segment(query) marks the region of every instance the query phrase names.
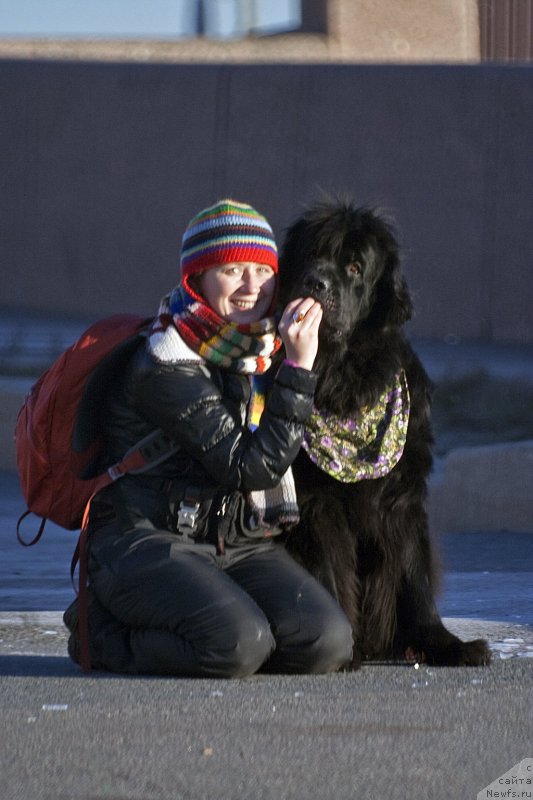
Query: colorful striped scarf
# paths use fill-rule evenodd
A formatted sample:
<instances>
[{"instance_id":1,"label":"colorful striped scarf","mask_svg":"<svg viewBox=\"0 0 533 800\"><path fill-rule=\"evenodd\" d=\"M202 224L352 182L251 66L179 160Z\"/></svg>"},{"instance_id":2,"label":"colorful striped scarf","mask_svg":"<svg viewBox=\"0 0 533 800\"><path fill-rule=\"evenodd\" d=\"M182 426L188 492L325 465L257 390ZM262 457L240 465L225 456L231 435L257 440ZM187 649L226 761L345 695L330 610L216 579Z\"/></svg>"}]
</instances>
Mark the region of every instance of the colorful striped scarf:
<instances>
[{"instance_id":1,"label":"colorful striped scarf","mask_svg":"<svg viewBox=\"0 0 533 800\"><path fill-rule=\"evenodd\" d=\"M266 372L271 364L271 358L281 347L281 340L277 334L275 318L270 317L245 325L227 321L222 318L208 305L190 295L183 286L178 286L171 294L162 300L159 311L158 330L166 330L170 324L174 325L180 336L187 345L203 359L229 371L247 374L260 374Z\"/></svg>"}]
</instances>

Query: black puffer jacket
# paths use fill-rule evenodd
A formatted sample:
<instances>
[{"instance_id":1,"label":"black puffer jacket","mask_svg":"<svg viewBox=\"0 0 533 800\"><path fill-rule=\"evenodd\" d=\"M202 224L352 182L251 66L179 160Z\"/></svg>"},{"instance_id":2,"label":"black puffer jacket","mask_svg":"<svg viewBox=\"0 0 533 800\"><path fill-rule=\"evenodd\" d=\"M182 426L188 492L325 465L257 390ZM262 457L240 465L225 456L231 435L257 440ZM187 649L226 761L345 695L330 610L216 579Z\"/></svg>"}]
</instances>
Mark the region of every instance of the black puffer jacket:
<instances>
[{"instance_id":1,"label":"black puffer jacket","mask_svg":"<svg viewBox=\"0 0 533 800\"><path fill-rule=\"evenodd\" d=\"M251 391L249 377L222 370L208 363L182 362L170 365L158 363L142 344L111 390L103 416L109 463L117 461L130 447L159 427L179 445L178 452L159 465L140 475L124 477L103 493L104 506L110 503L127 510L129 516L139 520L146 519L157 528L177 530L179 510L198 502L192 536L195 540L236 541L244 538L277 534L278 530L251 530L246 526L245 492L275 487L297 456L303 434L303 425L311 411L317 377L313 372L283 363L274 378L258 428L252 433L245 423ZM95 502L95 516L102 503Z\"/></svg>"}]
</instances>

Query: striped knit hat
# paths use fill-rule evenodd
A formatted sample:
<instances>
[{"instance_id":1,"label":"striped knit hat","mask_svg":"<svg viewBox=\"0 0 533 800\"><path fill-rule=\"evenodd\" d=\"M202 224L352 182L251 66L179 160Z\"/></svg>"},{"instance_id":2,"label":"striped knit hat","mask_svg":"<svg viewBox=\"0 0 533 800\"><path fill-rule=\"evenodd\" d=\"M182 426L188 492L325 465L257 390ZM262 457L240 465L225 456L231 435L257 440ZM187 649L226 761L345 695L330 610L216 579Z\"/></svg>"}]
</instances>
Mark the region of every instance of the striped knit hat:
<instances>
[{"instance_id":1,"label":"striped knit hat","mask_svg":"<svg viewBox=\"0 0 533 800\"><path fill-rule=\"evenodd\" d=\"M182 238L181 265L182 283L190 294L197 297L196 292L190 286L188 282L189 277L221 263L240 262L253 262L268 265L277 273L278 269L278 260L277 249L272 229L266 219L251 206L226 198L199 212L189 223Z\"/></svg>"}]
</instances>

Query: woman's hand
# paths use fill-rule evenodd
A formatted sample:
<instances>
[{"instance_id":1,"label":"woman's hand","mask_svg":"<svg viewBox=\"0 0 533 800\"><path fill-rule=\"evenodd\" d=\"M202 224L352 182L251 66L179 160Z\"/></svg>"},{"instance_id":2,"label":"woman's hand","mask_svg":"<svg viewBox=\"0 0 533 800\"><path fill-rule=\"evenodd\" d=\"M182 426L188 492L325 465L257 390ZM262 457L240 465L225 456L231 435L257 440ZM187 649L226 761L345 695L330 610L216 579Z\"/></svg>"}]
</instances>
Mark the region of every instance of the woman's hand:
<instances>
[{"instance_id":1,"label":"woman's hand","mask_svg":"<svg viewBox=\"0 0 533 800\"><path fill-rule=\"evenodd\" d=\"M311 370L318 350L318 334L323 312L320 303L310 297L294 299L285 308L279 324L279 332L284 344L287 358L298 366Z\"/></svg>"}]
</instances>

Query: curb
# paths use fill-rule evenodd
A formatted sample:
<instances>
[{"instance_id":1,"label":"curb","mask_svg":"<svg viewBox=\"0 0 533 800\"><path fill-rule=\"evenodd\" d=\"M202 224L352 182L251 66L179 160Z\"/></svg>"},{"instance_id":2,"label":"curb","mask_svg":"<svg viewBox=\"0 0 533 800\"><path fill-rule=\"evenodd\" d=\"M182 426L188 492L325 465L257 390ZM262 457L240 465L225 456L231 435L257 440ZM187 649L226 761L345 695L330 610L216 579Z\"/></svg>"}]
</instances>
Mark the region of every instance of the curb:
<instances>
[{"instance_id":1,"label":"curb","mask_svg":"<svg viewBox=\"0 0 533 800\"><path fill-rule=\"evenodd\" d=\"M15 425L18 413L24 401L26 395L36 379L18 377L0 376L0 470L11 471L16 471L16 466L14 436Z\"/></svg>"},{"instance_id":2,"label":"curb","mask_svg":"<svg viewBox=\"0 0 533 800\"><path fill-rule=\"evenodd\" d=\"M451 452L441 461L429 484L428 507L430 525L437 533L454 532L487 532L510 531L521 533L533 533L533 525L533 439L520 442L458 449Z\"/></svg>"},{"instance_id":3,"label":"curb","mask_svg":"<svg viewBox=\"0 0 533 800\"><path fill-rule=\"evenodd\" d=\"M63 618L63 611L5 611L0 613L0 630L6 626L26 626L47 628L64 627Z\"/></svg>"}]
</instances>

